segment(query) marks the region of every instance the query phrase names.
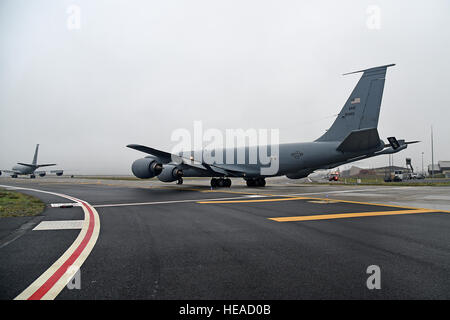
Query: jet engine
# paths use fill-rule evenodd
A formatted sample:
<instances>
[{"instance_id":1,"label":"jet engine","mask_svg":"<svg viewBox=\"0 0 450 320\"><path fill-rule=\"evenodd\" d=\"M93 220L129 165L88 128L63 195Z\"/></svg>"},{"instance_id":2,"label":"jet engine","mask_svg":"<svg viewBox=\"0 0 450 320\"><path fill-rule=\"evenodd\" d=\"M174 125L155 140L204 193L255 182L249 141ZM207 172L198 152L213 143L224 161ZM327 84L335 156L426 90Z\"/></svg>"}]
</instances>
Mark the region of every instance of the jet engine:
<instances>
[{"instance_id":1,"label":"jet engine","mask_svg":"<svg viewBox=\"0 0 450 320\"><path fill-rule=\"evenodd\" d=\"M135 176L141 179L146 179L151 178L160 174L163 170L162 164L158 158L150 156L147 156L147 157L139 159L133 162L132 167L132 171Z\"/></svg>"},{"instance_id":2,"label":"jet engine","mask_svg":"<svg viewBox=\"0 0 450 320\"><path fill-rule=\"evenodd\" d=\"M57 169L59 170L51 170L50 173L53 173L57 175L55 176L62 176L63 174L63 170Z\"/></svg>"},{"instance_id":3,"label":"jet engine","mask_svg":"<svg viewBox=\"0 0 450 320\"><path fill-rule=\"evenodd\" d=\"M183 171L175 166L173 165L165 165L163 168L162 172L158 175L158 179L163 182L172 182L176 180L181 179L183 175Z\"/></svg>"},{"instance_id":4,"label":"jet engine","mask_svg":"<svg viewBox=\"0 0 450 320\"><path fill-rule=\"evenodd\" d=\"M39 173L40 178L41 177L44 177L46 174L46 172L43 172Z\"/></svg>"}]
</instances>

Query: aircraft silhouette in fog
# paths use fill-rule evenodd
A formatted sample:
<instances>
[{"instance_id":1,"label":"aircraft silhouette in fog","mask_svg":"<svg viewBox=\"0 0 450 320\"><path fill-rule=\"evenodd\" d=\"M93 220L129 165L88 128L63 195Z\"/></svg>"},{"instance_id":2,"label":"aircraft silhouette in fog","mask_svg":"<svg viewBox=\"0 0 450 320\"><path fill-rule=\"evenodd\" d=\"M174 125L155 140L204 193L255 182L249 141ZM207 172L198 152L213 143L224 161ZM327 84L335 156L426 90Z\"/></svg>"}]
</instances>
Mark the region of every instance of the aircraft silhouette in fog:
<instances>
[{"instance_id":1,"label":"aircraft silhouette in fog","mask_svg":"<svg viewBox=\"0 0 450 320\"><path fill-rule=\"evenodd\" d=\"M37 164L37 161L39 145L37 143L33 159L31 164L23 163L20 162L11 169L13 170L0 170L0 176L2 173L2 171L9 174L12 178L16 178L20 175L29 175L31 178L35 178L36 173L37 174L42 177L46 175L47 171L37 171L35 170L41 167L53 166L57 164ZM63 174L63 170L51 170L50 173L54 173L58 176L61 176Z\"/></svg>"}]
</instances>

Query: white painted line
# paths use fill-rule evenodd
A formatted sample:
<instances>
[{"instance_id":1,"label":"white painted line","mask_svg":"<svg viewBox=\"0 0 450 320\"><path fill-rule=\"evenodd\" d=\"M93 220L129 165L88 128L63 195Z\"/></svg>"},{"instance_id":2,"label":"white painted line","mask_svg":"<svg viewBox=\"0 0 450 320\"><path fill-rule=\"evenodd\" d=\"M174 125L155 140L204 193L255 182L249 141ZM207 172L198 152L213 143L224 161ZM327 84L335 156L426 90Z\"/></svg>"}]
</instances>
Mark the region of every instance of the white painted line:
<instances>
[{"instance_id":1,"label":"white painted line","mask_svg":"<svg viewBox=\"0 0 450 320\"><path fill-rule=\"evenodd\" d=\"M317 192L303 193L293 194L275 195L274 193L274 196L305 196L309 195L328 194L337 194L346 193L359 192L363 192L372 191L370 192L377 191L391 190L395 189L397 190L400 188L402 189L400 190L412 188L414 187L393 187L391 188L381 188L361 189L342 190L336 191L331 191Z\"/></svg>"},{"instance_id":2,"label":"white painted line","mask_svg":"<svg viewBox=\"0 0 450 320\"><path fill-rule=\"evenodd\" d=\"M59 208L63 207L64 208L80 206L80 204L78 203L74 202L72 203L59 203L51 204L51 207L55 208Z\"/></svg>"},{"instance_id":3,"label":"white painted line","mask_svg":"<svg viewBox=\"0 0 450 320\"><path fill-rule=\"evenodd\" d=\"M165 201L151 202L131 203L109 204L97 205L93 205L93 207L98 208L107 207L111 207L132 206L153 205L167 204L178 203L183 203L196 202L203 201L224 200L230 200L248 198L248 196L241 196L237 197L221 198L210 199L206 198L200 199L195 199L175 200Z\"/></svg>"},{"instance_id":4,"label":"white painted line","mask_svg":"<svg viewBox=\"0 0 450 320\"><path fill-rule=\"evenodd\" d=\"M84 222L84 220L66 220L62 221L43 221L33 229L33 231L44 230L63 230L78 229L82 229Z\"/></svg>"}]
</instances>

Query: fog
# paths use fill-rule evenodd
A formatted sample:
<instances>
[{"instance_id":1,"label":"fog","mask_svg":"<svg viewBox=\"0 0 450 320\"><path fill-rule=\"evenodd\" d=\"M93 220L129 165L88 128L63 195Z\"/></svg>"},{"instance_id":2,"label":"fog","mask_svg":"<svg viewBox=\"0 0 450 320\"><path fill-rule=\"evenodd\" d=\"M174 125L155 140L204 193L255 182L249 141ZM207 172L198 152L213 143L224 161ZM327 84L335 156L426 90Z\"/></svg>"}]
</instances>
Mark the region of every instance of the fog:
<instances>
[{"instance_id":1,"label":"fog","mask_svg":"<svg viewBox=\"0 0 450 320\"><path fill-rule=\"evenodd\" d=\"M194 121L202 121L204 129L263 128L280 130L280 142L305 142L317 139L331 124L362 74L342 76L343 73L385 64L396 63L387 73L379 124L380 137L384 140L390 135L401 139L422 141L395 155L393 164L404 165L405 157L411 157L414 168L421 169L421 157L423 151L425 166L431 162L430 125L434 131L434 160L450 160L450 97L449 93L450 55L450 1L263 1L259 0L227 1L196 0L182 1L86 1L1 0L0 9L0 169L9 169L17 162L32 161L35 144L40 143L39 163L57 162L58 166L76 174L131 174L131 162L144 154L124 147L133 142L169 151L173 148L171 133L178 128L193 129ZM388 165L388 156L353 163L364 168Z\"/></svg>"}]
</instances>

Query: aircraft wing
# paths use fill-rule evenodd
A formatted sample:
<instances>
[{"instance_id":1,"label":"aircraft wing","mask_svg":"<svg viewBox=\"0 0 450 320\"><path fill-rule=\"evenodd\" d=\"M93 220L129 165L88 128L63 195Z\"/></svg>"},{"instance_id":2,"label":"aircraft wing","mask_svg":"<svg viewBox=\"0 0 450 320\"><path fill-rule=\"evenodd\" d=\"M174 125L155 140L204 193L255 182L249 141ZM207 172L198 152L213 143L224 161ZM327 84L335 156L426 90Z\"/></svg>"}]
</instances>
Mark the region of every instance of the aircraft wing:
<instances>
[{"instance_id":1,"label":"aircraft wing","mask_svg":"<svg viewBox=\"0 0 450 320\"><path fill-rule=\"evenodd\" d=\"M188 159L180 156L146 146L134 144L131 144L126 146L128 147L157 157L165 164L175 162L181 165L181 167L192 167L212 173L223 175L241 177L245 175L245 172L236 168L227 168L223 166L216 165L212 165L202 162L197 161L192 158Z\"/></svg>"},{"instance_id":2,"label":"aircraft wing","mask_svg":"<svg viewBox=\"0 0 450 320\"><path fill-rule=\"evenodd\" d=\"M48 174L57 174L55 175L59 176L63 175L64 170L60 169L56 169L58 170L38 170L33 173L42 177Z\"/></svg>"},{"instance_id":3,"label":"aircraft wing","mask_svg":"<svg viewBox=\"0 0 450 320\"><path fill-rule=\"evenodd\" d=\"M9 170L0 170L0 175L1 173L16 174L20 174L20 173L19 171Z\"/></svg>"},{"instance_id":4,"label":"aircraft wing","mask_svg":"<svg viewBox=\"0 0 450 320\"><path fill-rule=\"evenodd\" d=\"M172 161L181 160L182 158L176 155L168 153L169 152L162 151L149 147L141 145L134 144L127 145L127 147L158 157L164 164L166 164L172 162Z\"/></svg>"}]
</instances>

